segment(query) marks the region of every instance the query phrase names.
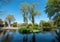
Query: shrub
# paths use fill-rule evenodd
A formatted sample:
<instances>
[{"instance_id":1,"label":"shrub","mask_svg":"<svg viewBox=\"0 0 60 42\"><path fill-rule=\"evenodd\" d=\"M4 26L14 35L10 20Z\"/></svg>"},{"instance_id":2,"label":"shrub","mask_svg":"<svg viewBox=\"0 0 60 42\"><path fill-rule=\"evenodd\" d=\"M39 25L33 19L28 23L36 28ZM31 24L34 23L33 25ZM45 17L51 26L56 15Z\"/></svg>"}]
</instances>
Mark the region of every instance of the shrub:
<instances>
[{"instance_id":1,"label":"shrub","mask_svg":"<svg viewBox=\"0 0 60 42\"><path fill-rule=\"evenodd\" d=\"M26 28L22 28L18 30L20 33L29 33L34 29L32 28L28 28L24 27Z\"/></svg>"},{"instance_id":2,"label":"shrub","mask_svg":"<svg viewBox=\"0 0 60 42\"><path fill-rule=\"evenodd\" d=\"M40 30L40 28L36 26L30 26L29 28L25 26L24 28L20 28L18 31L21 33L30 33L34 30Z\"/></svg>"},{"instance_id":3,"label":"shrub","mask_svg":"<svg viewBox=\"0 0 60 42\"><path fill-rule=\"evenodd\" d=\"M51 31L52 28L43 28L43 31Z\"/></svg>"}]
</instances>

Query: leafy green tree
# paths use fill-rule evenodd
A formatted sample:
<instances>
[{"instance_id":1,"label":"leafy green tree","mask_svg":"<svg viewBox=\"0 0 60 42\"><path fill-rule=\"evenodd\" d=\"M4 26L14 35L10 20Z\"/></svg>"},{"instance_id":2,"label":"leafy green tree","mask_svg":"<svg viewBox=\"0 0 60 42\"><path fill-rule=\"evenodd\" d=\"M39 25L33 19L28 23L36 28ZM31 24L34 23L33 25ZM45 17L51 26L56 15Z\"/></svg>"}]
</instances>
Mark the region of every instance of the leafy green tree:
<instances>
[{"instance_id":1,"label":"leafy green tree","mask_svg":"<svg viewBox=\"0 0 60 42\"><path fill-rule=\"evenodd\" d=\"M9 15L6 16L6 20L8 21L10 27L12 21L16 20L15 19L14 16L9 14Z\"/></svg>"},{"instance_id":2,"label":"leafy green tree","mask_svg":"<svg viewBox=\"0 0 60 42\"><path fill-rule=\"evenodd\" d=\"M43 31L49 31L53 28L51 28L53 23L48 21L48 22L42 20L40 23L41 28ZM42 29L42 28L43 28L44 29Z\"/></svg>"},{"instance_id":3,"label":"leafy green tree","mask_svg":"<svg viewBox=\"0 0 60 42\"><path fill-rule=\"evenodd\" d=\"M42 20L40 23L40 26L45 27L51 27L52 25L51 26L52 22L47 22Z\"/></svg>"},{"instance_id":4,"label":"leafy green tree","mask_svg":"<svg viewBox=\"0 0 60 42\"><path fill-rule=\"evenodd\" d=\"M54 25L58 26L59 28L60 26L60 15L58 15L53 19L55 20ZM58 16L59 16L59 17L58 18Z\"/></svg>"},{"instance_id":5,"label":"leafy green tree","mask_svg":"<svg viewBox=\"0 0 60 42\"><path fill-rule=\"evenodd\" d=\"M13 25L13 27L17 27L17 22L14 22Z\"/></svg>"},{"instance_id":6,"label":"leafy green tree","mask_svg":"<svg viewBox=\"0 0 60 42\"><path fill-rule=\"evenodd\" d=\"M39 15L40 13L40 12L36 10L36 5L38 4L33 4L31 5L27 3L23 3L21 6L21 8L20 8L23 14L21 15L23 15L23 19L26 24L28 21L28 17L31 21L33 25L35 22L35 16Z\"/></svg>"},{"instance_id":7,"label":"leafy green tree","mask_svg":"<svg viewBox=\"0 0 60 42\"><path fill-rule=\"evenodd\" d=\"M48 16L50 19L55 16L59 14L60 14L60 0L48 0L47 4L46 5L46 10L45 10L48 15Z\"/></svg>"},{"instance_id":8,"label":"leafy green tree","mask_svg":"<svg viewBox=\"0 0 60 42\"><path fill-rule=\"evenodd\" d=\"M58 21L60 17L60 0L48 0L47 5L46 3L46 8L45 12L47 13L50 20L53 19L56 25L60 25L58 24L59 22Z\"/></svg>"},{"instance_id":9,"label":"leafy green tree","mask_svg":"<svg viewBox=\"0 0 60 42\"><path fill-rule=\"evenodd\" d=\"M20 9L22 11L23 19L24 23L28 23L28 3L24 2L26 3L21 4Z\"/></svg>"},{"instance_id":10,"label":"leafy green tree","mask_svg":"<svg viewBox=\"0 0 60 42\"><path fill-rule=\"evenodd\" d=\"M31 19L32 24L36 23L35 22L35 16L39 15L40 14L39 11L36 10L36 4L31 4L33 5L29 6L29 10L30 14L29 18Z\"/></svg>"}]
</instances>

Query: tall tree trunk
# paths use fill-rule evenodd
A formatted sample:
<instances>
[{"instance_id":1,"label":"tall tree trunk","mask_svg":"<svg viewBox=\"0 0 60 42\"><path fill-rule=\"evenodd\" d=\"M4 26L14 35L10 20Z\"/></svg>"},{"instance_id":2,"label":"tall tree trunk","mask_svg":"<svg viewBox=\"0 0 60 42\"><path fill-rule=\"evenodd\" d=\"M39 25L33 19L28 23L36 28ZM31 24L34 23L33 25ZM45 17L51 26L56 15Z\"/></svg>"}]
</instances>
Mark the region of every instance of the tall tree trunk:
<instances>
[{"instance_id":1,"label":"tall tree trunk","mask_svg":"<svg viewBox=\"0 0 60 42\"><path fill-rule=\"evenodd\" d=\"M32 15L32 23L34 26L34 15Z\"/></svg>"},{"instance_id":2,"label":"tall tree trunk","mask_svg":"<svg viewBox=\"0 0 60 42\"><path fill-rule=\"evenodd\" d=\"M24 12L23 17L24 23L27 24L28 23L27 16Z\"/></svg>"},{"instance_id":3,"label":"tall tree trunk","mask_svg":"<svg viewBox=\"0 0 60 42\"><path fill-rule=\"evenodd\" d=\"M25 14L23 14L23 19L25 24Z\"/></svg>"},{"instance_id":4,"label":"tall tree trunk","mask_svg":"<svg viewBox=\"0 0 60 42\"><path fill-rule=\"evenodd\" d=\"M27 33L23 39L23 42L28 42L28 35Z\"/></svg>"},{"instance_id":5,"label":"tall tree trunk","mask_svg":"<svg viewBox=\"0 0 60 42\"><path fill-rule=\"evenodd\" d=\"M25 23L28 24L27 14L25 14Z\"/></svg>"},{"instance_id":6,"label":"tall tree trunk","mask_svg":"<svg viewBox=\"0 0 60 42\"><path fill-rule=\"evenodd\" d=\"M8 26L10 27L11 25L11 21L9 20Z\"/></svg>"}]
</instances>

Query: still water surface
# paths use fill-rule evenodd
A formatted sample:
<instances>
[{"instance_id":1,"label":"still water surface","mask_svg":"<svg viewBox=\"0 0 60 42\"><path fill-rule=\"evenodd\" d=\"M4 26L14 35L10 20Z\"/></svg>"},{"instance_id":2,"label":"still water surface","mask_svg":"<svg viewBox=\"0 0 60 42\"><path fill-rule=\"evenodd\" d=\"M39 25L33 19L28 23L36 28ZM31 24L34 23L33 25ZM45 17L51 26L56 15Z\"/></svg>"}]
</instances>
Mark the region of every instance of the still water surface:
<instances>
[{"instance_id":1,"label":"still water surface","mask_svg":"<svg viewBox=\"0 0 60 42\"><path fill-rule=\"evenodd\" d=\"M44 32L36 33L26 34L22 34L18 32L12 33L14 32L9 32L9 35L5 36L1 38L0 37L0 42L58 42L58 40L56 38L57 34L56 36L56 33L48 32Z\"/></svg>"}]
</instances>

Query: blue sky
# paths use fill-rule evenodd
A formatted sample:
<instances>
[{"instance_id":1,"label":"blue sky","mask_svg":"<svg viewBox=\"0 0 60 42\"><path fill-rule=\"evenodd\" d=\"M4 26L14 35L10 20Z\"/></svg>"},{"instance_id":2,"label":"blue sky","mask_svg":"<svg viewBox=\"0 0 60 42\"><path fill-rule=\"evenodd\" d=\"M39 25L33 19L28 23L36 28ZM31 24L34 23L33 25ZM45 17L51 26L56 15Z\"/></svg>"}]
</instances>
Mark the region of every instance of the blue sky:
<instances>
[{"instance_id":1,"label":"blue sky","mask_svg":"<svg viewBox=\"0 0 60 42\"><path fill-rule=\"evenodd\" d=\"M35 23L39 23L41 19L42 20L48 21L49 20L45 12L44 12L47 0L14 0L14 1L8 4L1 8L1 10L5 11L4 12L4 16L3 14L0 18L2 18L4 21L7 14L11 14L14 15L14 16L16 20L14 21L17 21L19 23L23 23L23 19L21 10L19 8L21 4L22 3L26 2L30 4L37 3L38 3L38 6L36 7L37 11L38 9L40 13L41 11L41 16L38 17L37 15L35 18ZM31 23L30 19L29 22L30 23Z\"/></svg>"}]
</instances>

